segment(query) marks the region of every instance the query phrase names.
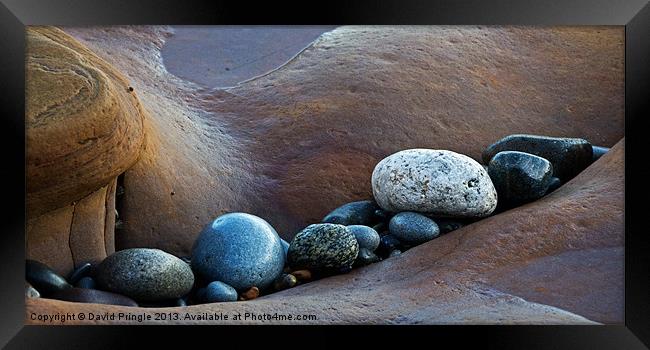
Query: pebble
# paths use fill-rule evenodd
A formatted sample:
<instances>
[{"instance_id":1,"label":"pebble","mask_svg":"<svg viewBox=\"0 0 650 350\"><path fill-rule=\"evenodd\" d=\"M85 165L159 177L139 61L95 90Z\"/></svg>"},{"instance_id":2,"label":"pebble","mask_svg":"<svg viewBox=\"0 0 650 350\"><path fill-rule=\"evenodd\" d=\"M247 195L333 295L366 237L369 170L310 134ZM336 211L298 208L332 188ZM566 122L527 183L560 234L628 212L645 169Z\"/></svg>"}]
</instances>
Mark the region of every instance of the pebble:
<instances>
[{"instance_id":1,"label":"pebble","mask_svg":"<svg viewBox=\"0 0 650 350\"><path fill-rule=\"evenodd\" d=\"M348 203L335 209L323 218L322 223L328 223L344 225L371 225L376 221L375 211L379 209L376 203L371 200L366 200L362 201L359 201Z\"/></svg>"},{"instance_id":2,"label":"pebble","mask_svg":"<svg viewBox=\"0 0 650 350\"><path fill-rule=\"evenodd\" d=\"M52 295L53 299L75 302L86 303L91 303L115 305L138 307L138 305L134 300L126 296L115 293L94 289L72 288L59 291Z\"/></svg>"},{"instance_id":3,"label":"pebble","mask_svg":"<svg viewBox=\"0 0 650 350\"><path fill-rule=\"evenodd\" d=\"M327 271L331 270L335 271L352 265L359 251L359 245L354 235L346 226L335 224L326 223L322 224L313 224L304 229L296 235L290 245L288 253L288 262L291 267L295 269L308 269L312 271Z\"/></svg>"},{"instance_id":4,"label":"pebble","mask_svg":"<svg viewBox=\"0 0 650 350\"><path fill-rule=\"evenodd\" d=\"M71 288L73 287L63 278L46 265L37 261L28 259L26 262L26 279L42 296L47 297L56 292Z\"/></svg>"},{"instance_id":5,"label":"pebble","mask_svg":"<svg viewBox=\"0 0 650 350\"><path fill-rule=\"evenodd\" d=\"M27 282L25 284L25 296L29 298L38 298L40 297L40 293L35 289Z\"/></svg>"},{"instance_id":6,"label":"pebble","mask_svg":"<svg viewBox=\"0 0 650 350\"><path fill-rule=\"evenodd\" d=\"M434 219L434 220L438 226L440 231L440 234L444 234L458 229L464 226L464 223L451 219L439 218Z\"/></svg>"},{"instance_id":7,"label":"pebble","mask_svg":"<svg viewBox=\"0 0 650 350\"><path fill-rule=\"evenodd\" d=\"M376 230L370 227L362 225L351 225L347 227L352 233L355 237L359 245L359 248L365 248L371 251L375 251L378 246L380 241L380 237Z\"/></svg>"},{"instance_id":8,"label":"pebble","mask_svg":"<svg viewBox=\"0 0 650 350\"><path fill-rule=\"evenodd\" d=\"M527 153L516 151L503 151L495 155L491 160L489 164L489 174L496 189L499 197L500 204L509 205L519 205L533 201L540 198L546 194L549 187L553 172L553 167L549 161L541 157Z\"/></svg>"},{"instance_id":9,"label":"pebble","mask_svg":"<svg viewBox=\"0 0 650 350\"><path fill-rule=\"evenodd\" d=\"M92 289L96 289L96 283L94 279L88 276L79 279L76 284L75 282L75 287L78 288Z\"/></svg>"},{"instance_id":10,"label":"pebble","mask_svg":"<svg viewBox=\"0 0 650 350\"><path fill-rule=\"evenodd\" d=\"M285 264L285 255L280 238L274 228L264 220L254 215L243 213L230 213L221 216L205 227L196 240L192 249L192 268L197 274L210 281L222 281L240 291L246 290L253 286L263 289L270 285L281 274Z\"/></svg>"},{"instance_id":11,"label":"pebble","mask_svg":"<svg viewBox=\"0 0 650 350\"><path fill-rule=\"evenodd\" d=\"M551 177L548 189L547 188L546 194L548 194L554 191L560 187L561 187L562 183L560 179L556 177Z\"/></svg>"},{"instance_id":12,"label":"pebble","mask_svg":"<svg viewBox=\"0 0 650 350\"><path fill-rule=\"evenodd\" d=\"M553 170L553 175L564 181L566 181L572 178L592 163L593 159L593 154L592 147L587 140L576 138L567 138L520 134L515 134L503 138L491 145L483 152L482 157L485 164L488 164L497 153L504 151L517 151L524 152L538 156L548 160L552 164Z\"/></svg>"},{"instance_id":13,"label":"pebble","mask_svg":"<svg viewBox=\"0 0 650 350\"><path fill-rule=\"evenodd\" d=\"M281 242L285 257L286 260L286 257L289 247L290 244L286 241L283 239L281 239Z\"/></svg>"},{"instance_id":14,"label":"pebble","mask_svg":"<svg viewBox=\"0 0 650 350\"><path fill-rule=\"evenodd\" d=\"M595 161L599 159L599 158L610 150L610 148L598 146L593 146L592 144L592 161Z\"/></svg>"},{"instance_id":15,"label":"pebble","mask_svg":"<svg viewBox=\"0 0 650 350\"><path fill-rule=\"evenodd\" d=\"M274 287L276 291L279 291L291 288L297 285L298 281L298 280L294 275L290 274L282 274L274 283Z\"/></svg>"},{"instance_id":16,"label":"pebble","mask_svg":"<svg viewBox=\"0 0 650 350\"><path fill-rule=\"evenodd\" d=\"M176 301L176 302L175 306L180 307L185 307L187 306L187 302L186 298L178 298Z\"/></svg>"},{"instance_id":17,"label":"pebble","mask_svg":"<svg viewBox=\"0 0 650 350\"><path fill-rule=\"evenodd\" d=\"M372 188L374 197L380 207L386 211L397 212L412 211L432 214L447 217L484 217L489 215L495 210L497 203L497 193L486 171L478 162L467 156L447 150L417 149L411 149L398 152L385 158L377 164L372 174Z\"/></svg>"},{"instance_id":18,"label":"pebble","mask_svg":"<svg viewBox=\"0 0 650 350\"><path fill-rule=\"evenodd\" d=\"M92 264L90 263L84 263L78 267L72 272L68 278L68 282L73 285L74 285L82 278L89 275L92 269Z\"/></svg>"},{"instance_id":19,"label":"pebble","mask_svg":"<svg viewBox=\"0 0 650 350\"><path fill-rule=\"evenodd\" d=\"M380 258L370 250L366 248L360 248L357 258L354 263L355 268L356 267L360 267L372 264L377 262L380 261Z\"/></svg>"},{"instance_id":20,"label":"pebble","mask_svg":"<svg viewBox=\"0 0 650 350\"><path fill-rule=\"evenodd\" d=\"M391 251L389 255L389 259L391 257L394 257L399 255L403 252L400 251L402 250L396 249L392 251Z\"/></svg>"},{"instance_id":21,"label":"pebble","mask_svg":"<svg viewBox=\"0 0 650 350\"><path fill-rule=\"evenodd\" d=\"M158 249L140 248L134 248L117 251L105 259L97 266L95 279L100 289L124 295L137 300L150 302L177 298L186 294L190 291L194 283L194 276L190 266L175 256Z\"/></svg>"},{"instance_id":22,"label":"pebble","mask_svg":"<svg viewBox=\"0 0 650 350\"><path fill-rule=\"evenodd\" d=\"M391 220L389 224L389 230L391 234L401 242L412 245L422 244L439 236L440 232L439 228L435 221L421 214L413 212L402 212L395 215Z\"/></svg>"},{"instance_id":23,"label":"pebble","mask_svg":"<svg viewBox=\"0 0 650 350\"><path fill-rule=\"evenodd\" d=\"M244 300L251 300L256 298L259 297L260 293L260 291L258 287L254 286L249 289L241 294L241 298Z\"/></svg>"},{"instance_id":24,"label":"pebble","mask_svg":"<svg viewBox=\"0 0 650 350\"><path fill-rule=\"evenodd\" d=\"M291 275L295 276L296 279L301 282L307 282L311 280L312 279L312 275L310 271L308 270L296 270L292 272L291 271Z\"/></svg>"},{"instance_id":25,"label":"pebble","mask_svg":"<svg viewBox=\"0 0 650 350\"><path fill-rule=\"evenodd\" d=\"M402 245L400 241L392 234L387 234L389 235L381 236L380 243L376 251L379 255L384 257L388 256L393 251L401 247Z\"/></svg>"},{"instance_id":26,"label":"pebble","mask_svg":"<svg viewBox=\"0 0 650 350\"><path fill-rule=\"evenodd\" d=\"M237 291L231 286L223 282L219 281L213 281L207 285L203 293L199 299L203 301L208 303L221 302L228 302L237 301Z\"/></svg>"}]
</instances>

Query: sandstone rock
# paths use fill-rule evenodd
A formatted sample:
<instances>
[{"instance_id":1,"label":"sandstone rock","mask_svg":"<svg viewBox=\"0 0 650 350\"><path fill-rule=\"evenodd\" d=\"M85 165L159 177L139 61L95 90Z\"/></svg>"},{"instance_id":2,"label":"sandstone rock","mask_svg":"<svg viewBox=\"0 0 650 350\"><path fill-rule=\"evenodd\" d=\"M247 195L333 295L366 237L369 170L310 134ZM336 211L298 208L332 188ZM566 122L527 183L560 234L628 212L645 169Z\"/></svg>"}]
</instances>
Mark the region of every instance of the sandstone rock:
<instances>
[{"instance_id":1,"label":"sandstone rock","mask_svg":"<svg viewBox=\"0 0 650 350\"><path fill-rule=\"evenodd\" d=\"M480 164L468 157L454 152L443 150L419 149L402 150L387 157L377 164L372 175L372 182L373 194L377 202L384 210L396 212L411 211L427 213L439 216L456 217L483 217L489 215L497 206L497 194L487 173Z\"/></svg>"}]
</instances>

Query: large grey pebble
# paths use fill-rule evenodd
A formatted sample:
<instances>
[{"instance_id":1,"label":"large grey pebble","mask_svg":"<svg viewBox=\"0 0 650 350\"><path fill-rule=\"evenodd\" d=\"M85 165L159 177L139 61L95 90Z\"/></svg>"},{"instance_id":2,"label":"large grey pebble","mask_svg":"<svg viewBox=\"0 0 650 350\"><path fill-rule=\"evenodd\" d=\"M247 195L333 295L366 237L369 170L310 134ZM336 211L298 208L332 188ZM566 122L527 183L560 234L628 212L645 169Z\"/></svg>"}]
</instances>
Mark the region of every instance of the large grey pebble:
<instances>
[{"instance_id":1,"label":"large grey pebble","mask_svg":"<svg viewBox=\"0 0 650 350\"><path fill-rule=\"evenodd\" d=\"M527 153L515 151L504 151L497 154L492 158L489 164L489 174L496 189L499 197L500 203L506 205L519 205L539 199L546 194L552 180L553 168L549 161L541 157Z\"/></svg>"},{"instance_id":2,"label":"large grey pebble","mask_svg":"<svg viewBox=\"0 0 650 350\"><path fill-rule=\"evenodd\" d=\"M422 244L439 236L440 232L439 228L433 220L421 214L413 212L402 212L394 215L389 224L389 230L391 234L401 242L412 245Z\"/></svg>"},{"instance_id":3,"label":"large grey pebble","mask_svg":"<svg viewBox=\"0 0 650 350\"><path fill-rule=\"evenodd\" d=\"M359 245L355 237L347 227L342 225L325 223L326 224L312 224L298 233L294 238L290 245L287 256L289 265L292 269L306 269L314 271L332 271L351 266L356 258L359 250Z\"/></svg>"},{"instance_id":4,"label":"large grey pebble","mask_svg":"<svg viewBox=\"0 0 650 350\"><path fill-rule=\"evenodd\" d=\"M221 281L240 291L246 290L254 286L262 289L270 285L281 274L285 264L285 255L281 240L276 231L264 220L254 215L243 213L230 213L221 216L205 227L196 240L192 249L192 258L191 262L193 270L207 281Z\"/></svg>"},{"instance_id":5,"label":"large grey pebble","mask_svg":"<svg viewBox=\"0 0 650 350\"><path fill-rule=\"evenodd\" d=\"M380 241L380 237L377 231L370 227L363 225L349 225L348 228L356 238L360 248L365 248L371 251L371 252L376 250L378 246Z\"/></svg>"},{"instance_id":6,"label":"large grey pebble","mask_svg":"<svg viewBox=\"0 0 650 350\"><path fill-rule=\"evenodd\" d=\"M493 185L486 171L479 163L467 156L446 150L418 149L409 149L390 155L377 164L372 174L372 184L373 194L378 204L382 209L395 212L412 211L427 213L447 217L482 217L487 216L493 212L497 204L497 195Z\"/></svg>"},{"instance_id":7,"label":"large grey pebble","mask_svg":"<svg viewBox=\"0 0 650 350\"><path fill-rule=\"evenodd\" d=\"M95 280L100 289L124 295L137 300L146 301L157 301L177 298L184 295L191 290L194 282L194 276L189 265L175 256L158 249L140 248L132 248L116 252L105 259L96 269Z\"/></svg>"},{"instance_id":8,"label":"large grey pebble","mask_svg":"<svg viewBox=\"0 0 650 350\"><path fill-rule=\"evenodd\" d=\"M484 163L488 164L493 157L498 153L504 151L518 151L533 154L548 160L553 166L554 175L564 181L573 177L583 170L593 162L593 152L591 144L584 139L555 137L521 134L515 134L503 138L491 145L483 152L482 157Z\"/></svg>"}]
</instances>

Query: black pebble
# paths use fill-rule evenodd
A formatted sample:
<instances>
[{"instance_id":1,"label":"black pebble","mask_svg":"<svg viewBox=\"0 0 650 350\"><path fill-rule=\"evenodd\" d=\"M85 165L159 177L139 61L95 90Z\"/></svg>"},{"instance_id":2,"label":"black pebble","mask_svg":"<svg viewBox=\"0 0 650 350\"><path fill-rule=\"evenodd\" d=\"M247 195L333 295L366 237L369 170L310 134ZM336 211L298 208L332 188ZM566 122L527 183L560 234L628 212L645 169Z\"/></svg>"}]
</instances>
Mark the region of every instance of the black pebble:
<instances>
[{"instance_id":1,"label":"black pebble","mask_svg":"<svg viewBox=\"0 0 650 350\"><path fill-rule=\"evenodd\" d=\"M96 289L96 284L93 278L87 276L82 278L74 284L76 288L91 289Z\"/></svg>"},{"instance_id":2,"label":"black pebble","mask_svg":"<svg viewBox=\"0 0 650 350\"><path fill-rule=\"evenodd\" d=\"M88 263L84 263L84 264L78 267L72 272L68 278L68 282L73 285L77 283L78 281L84 277L89 276L92 269L92 264Z\"/></svg>"},{"instance_id":3,"label":"black pebble","mask_svg":"<svg viewBox=\"0 0 650 350\"><path fill-rule=\"evenodd\" d=\"M354 263L354 267L360 267L368 265L380 261L380 258L375 254L371 251L366 248L361 248L359 251L358 255Z\"/></svg>"},{"instance_id":4,"label":"black pebble","mask_svg":"<svg viewBox=\"0 0 650 350\"><path fill-rule=\"evenodd\" d=\"M41 295L46 297L52 295L53 293L72 288L72 286L63 278L46 265L37 261L27 259L26 262L26 280L37 290L41 293Z\"/></svg>"},{"instance_id":5,"label":"black pebble","mask_svg":"<svg viewBox=\"0 0 650 350\"><path fill-rule=\"evenodd\" d=\"M560 179L556 177L552 177L550 180L550 182L548 190L547 189L546 194L548 194L554 191L559 188L562 184L561 180Z\"/></svg>"},{"instance_id":6,"label":"black pebble","mask_svg":"<svg viewBox=\"0 0 650 350\"><path fill-rule=\"evenodd\" d=\"M402 243L396 238L391 234L387 234L389 235L381 236L380 243L376 251L379 256L386 257L390 254L393 250L398 249L402 246Z\"/></svg>"},{"instance_id":7,"label":"black pebble","mask_svg":"<svg viewBox=\"0 0 650 350\"><path fill-rule=\"evenodd\" d=\"M606 147L594 146L592 144L592 156L593 161L595 161L599 159L599 158L610 150L611 149Z\"/></svg>"},{"instance_id":8,"label":"black pebble","mask_svg":"<svg viewBox=\"0 0 650 350\"><path fill-rule=\"evenodd\" d=\"M435 221L438 225L440 232L440 234L444 234L458 229L464 226L465 225L461 222L455 220L445 219L435 219Z\"/></svg>"}]
</instances>

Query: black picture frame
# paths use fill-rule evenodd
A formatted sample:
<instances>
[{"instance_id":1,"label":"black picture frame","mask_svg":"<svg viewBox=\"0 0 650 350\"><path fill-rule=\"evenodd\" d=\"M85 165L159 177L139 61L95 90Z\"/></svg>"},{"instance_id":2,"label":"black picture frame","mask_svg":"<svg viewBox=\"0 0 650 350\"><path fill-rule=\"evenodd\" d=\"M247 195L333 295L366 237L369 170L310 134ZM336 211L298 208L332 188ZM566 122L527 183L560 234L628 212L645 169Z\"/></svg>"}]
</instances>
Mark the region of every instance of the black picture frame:
<instances>
[{"instance_id":1,"label":"black picture frame","mask_svg":"<svg viewBox=\"0 0 650 350\"><path fill-rule=\"evenodd\" d=\"M626 136L625 175L625 326L467 326L397 327L401 330L441 344L450 341L456 346L468 342L474 342L484 348L491 344L496 348L643 349L650 345L650 246L645 221L647 199L650 195L647 178L650 174L643 160L647 155L646 134L648 119L648 99L650 88L650 6L646 0L624 1L531 1L420 1L394 0L371 3L330 1L313 5L306 2L252 3L185 0L110 1L86 0L0 0L0 101L3 109L1 126L4 158L0 167L4 180L5 207L2 213L0 268L3 284L1 290L0 344L12 348L76 348L110 348L137 343L137 339L154 342L194 336L199 332L206 332L215 337L216 327L175 327L172 332L168 326L148 327L59 327L25 326L24 285L25 188L24 121L24 69L25 25L32 25L213 24L379 24L582 25L625 25L625 132ZM284 327L267 327L263 332L278 335L305 335L324 344L338 337L319 337L313 333L345 332L358 337L359 328L339 327L303 327L299 330L289 330ZM381 327L363 328L372 332L374 337L386 337L394 328ZM256 334L261 328L237 330L242 333ZM297 346L298 341L284 340L284 346ZM256 340L264 342L264 337L248 337L247 342ZM233 327L227 327L225 332L232 333Z\"/></svg>"}]
</instances>

